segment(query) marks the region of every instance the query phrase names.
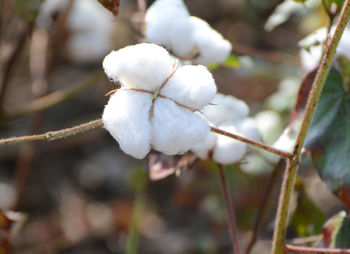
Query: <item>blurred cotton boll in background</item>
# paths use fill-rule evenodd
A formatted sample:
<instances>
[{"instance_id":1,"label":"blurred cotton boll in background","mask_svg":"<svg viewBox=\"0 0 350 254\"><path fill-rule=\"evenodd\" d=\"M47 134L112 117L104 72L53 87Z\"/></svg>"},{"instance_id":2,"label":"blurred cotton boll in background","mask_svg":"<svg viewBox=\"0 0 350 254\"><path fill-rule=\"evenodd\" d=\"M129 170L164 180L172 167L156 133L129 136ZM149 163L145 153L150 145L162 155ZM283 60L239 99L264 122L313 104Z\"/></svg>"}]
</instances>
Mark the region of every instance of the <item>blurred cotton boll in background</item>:
<instances>
[{"instance_id":1,"label":"blurred cotton boll in background","mask_svg":"<svg viewBox=\"0 0 350 254\"><path fill-rule=\"evenodd\" d=\"M39 26L49 29L53 23L53 18L57 12L69 11L69 14L66 25L69 32L69 36L66 43L67 57L72 61L78 63L93 63L101 61L106 54L114 47L112 42L114 22L112 14L101 5L98 1L86 0L75 0L70 8L68 0L46 0L42 5L37 22Z\"/></svg>"},{"instance_id":2,"label":"blurred cotton boll in background","mask_svg":"<svg viewBox=\"0 0 350 254\"><path fill-rule=\"evenodd\" d=\"M261 139L261 134L260 134L256 123L254 119L248 117L249 113L249 109L245 102L234 97L220 94L217 94L211 105L206 106L202 111L205 117L214 125L220 129L257 141ZM201 159L207 159L211 153L214 161L221 164L231 164L236 163L242 160L248 150L247 144L228 137L216 134L210 132L205 139L192 148L192 151Z\"/></svg>"},{"instance_id":3,"label":"blurred cotton boll in background","mask_svg":"<svg viewBox=\"0 0 350 254\"><path fill-rule=\"evenodd\" d=\"M327 28L323 27L315 31L303 39L299 43L299 47L301 47L300 54L300 61L302 70L304 73L308 73L315 69L319 65L322 55L323 44L327 38ZM346 27L337 47L336 55L342 55L350 59L350 28ZM331 34L333 34L335 30L334 25L331 29Z\"/></svg>"},{"instance_id":4,"label":"blurred cotton boll in background","mask_svg":"<svg viewBox=\"0 0 350 254\"><path fill-rule=\"evenodd\" d=\"M176 56L183 59L189 60L196 64L208 65L214 63L221 63L225 61L230 54L232 49L231 43L215 30L205 21L197 17L191 16L182 0L156 0L147 11L145 18L145 36L147 41L164 46Z\"/></svg>"}]
</instances>

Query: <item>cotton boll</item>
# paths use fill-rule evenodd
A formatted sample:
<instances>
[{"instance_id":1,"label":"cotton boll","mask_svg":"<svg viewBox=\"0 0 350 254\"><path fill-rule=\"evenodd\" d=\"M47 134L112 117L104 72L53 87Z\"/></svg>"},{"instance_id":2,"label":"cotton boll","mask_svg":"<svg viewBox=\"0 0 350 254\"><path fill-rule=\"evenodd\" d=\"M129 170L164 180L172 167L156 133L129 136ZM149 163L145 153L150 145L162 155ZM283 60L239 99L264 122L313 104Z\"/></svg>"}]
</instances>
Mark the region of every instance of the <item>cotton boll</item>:
<instances>
[{"instance_id":1,"label":"cotton boll","mask_svg":"<svg viewBox=\"0 0 350 254\"><path fill-rule=\"evenodd\" d=\"M148 41L162 45L173 52L177 56L181 58L185 58L192 53L194 46L192 41L193 32L193 28L189 18L189 14L187 8L182 0L157 0L151 5L147 11L145 18L146 27L145 34Z\"/></svg>"},{"instance_id":2,"label":"cotton boll","mask_svg":"<svg viewBox=\"0 0 350 254\"><path fill-rule=\"evenodd\" d=\"M256 122L253 118L245 118L244 120L240 121L238 121L234 124L238 131L242 133L244 137L256 141L260 141L261 139L261 135Z\"/></svg>"},{"instance_id":3,"label":"cotton boll","mask_svg":"<svg viewBox=\"0 0 350 254\"><path fill-rule=\"evenodd\" d=\"M185 65L177 69L173 76L169 79L167 83L161 90L161 94L167 97L172 99L181 104L197 110L202 108L213 100L215 96L216 92L216 85L211 73L207 69L206 67L202 66Z\"/></svg>"},{"instance_id":4,"label":"cotton boll","mask_svg":"<svg viewBox=\"0 0 350 254\"><path fill-rule=\"evenodd\" d=\"M147 155L151 148L150 146L151 140L151 126L149 120L149 113L152 99L150 94L128 90L120 90L111 96L108 103L105 107L102 118L105 127L119 144L121 149L127 154L139 159L143 159Z\"/></svg>"},{"instance_id":5,"label":"cotton boll","mask_svg":"<svg viewBox=\"0 0 350 254\"><path fill-rule=\"evenodd\" d=\"M186 152L201 141L205 139L209 131L209 123L198 114L195 114L189 110L179 106L169 99L157 98L154 107L152 121L152 142L153 148L168 155L180 154Z\"/></svg>"},{"instance_id":6,"label":"cotton boll","mask_svg":"<svg viewBox=\"0 0 350 254\"><path fill-rule=\"evenodd\" d=\"M234 97L229 95L217 94L212 102L213 105L209 105L205 107L202 111L209 121L216 125L224 122L233 121L237 121L243 119L248 116L249 112L249 108L245 102Z\"/></svg>"},{"instance_id":7,"label":"cotton boll","mask_svg":"<svg viewBox=\"0 0 350 254\"><path fill-rule=\"evenodd\" d=\"M170 57L168 52L163 48L154 44L144 43L126 47L117 51L112 52L106 56L103 62L103 67L107 76L115 82L120 81L124 87L144 89L150 91L155 91L170 75L173 69L174 59Z\"/></svg>"},{"instance_id":8,"label":"cotton boll","mask_svg":"<svg viewBox=\"0 0 350 254\"><path fill-rule=\"evenodd\" d=\"M282 120L280 116L280 115L273 111L262 111L255 116L255 119L257 123L257 126L262 136L264 142L268 144L272 144L279 137L282 132Z\"/></svg>"},{"instance_id":9,"label":"cotton boll","mask_svg":"<svg viewBox=\"0 0 350 254\"><path fill-rule=\"evenodd\" d=\"M72 34L68 41L68 50L70 59L76 62L82 63L100 61L103 57L112 47L112 41L110 37L113 28L112 15L100 4L96 1L75 0L67 22Z\"/></svg>"},{"instance_id":10,"label":"cotton boll","mask_svg":"<svg viewBox=\"0 0 350 254\"><path fill-rule=\"evenodd\" d=\"M217 163L224 164L231 164L239 162L244 156L246 154L247 150L247 145L244 143L228 137L221 135L217 135L217 140L215 148L213 154L213 158ZM225 124L218 127L221 129L239 135L241 135L233 125L229 124Z\"/></svg>"},{"instance_id":11,"label":"cotton boll","mask_svg":"<svg viewBox=\"0 0 350 254\"><path fill-rule=\"evenodd\" d=\"M215 146L217 138L217 135L211 132L210 131L204 140L194 146L191 150L196 156L203 160L208 159L209 153Z\"/></svg>"},{"instance_id":12,"label":"cotton boll","mask_svg":"<svg viewBox=\"0 0 350 254\"><path fill-rule=\"evenodd\" d=\"M193 63L198 64L208 65L212 63L221 63L225 61L229 55L232 49L231 43L223 38L223 36L211 27L209 25L207 22L197 17L192 16L190 19L193 25L194 29L194 44L198 47L199 51L199 56L193 60Z\"/></svg>"},{"instance_id":13,"label":"cotton boll","mask_svg":"<svg viewBox=\"0 0 350 254\"><path fill-rule=\"evenodd\" d=\"M319 64L322 56L323 46L324 41L327 39L327 29L324 27L315 31L303 39L299 43L299 47L303 47L300 51L300 60L303 71L307 73L315 69ZM337 48L336 55L343 55L350 59L350 30L347 26L344 31ZM333 34L335 30L335 25L331 29L331 34ZM305 47L309 50L304 49Z\"/></svg>"}]
</instances>

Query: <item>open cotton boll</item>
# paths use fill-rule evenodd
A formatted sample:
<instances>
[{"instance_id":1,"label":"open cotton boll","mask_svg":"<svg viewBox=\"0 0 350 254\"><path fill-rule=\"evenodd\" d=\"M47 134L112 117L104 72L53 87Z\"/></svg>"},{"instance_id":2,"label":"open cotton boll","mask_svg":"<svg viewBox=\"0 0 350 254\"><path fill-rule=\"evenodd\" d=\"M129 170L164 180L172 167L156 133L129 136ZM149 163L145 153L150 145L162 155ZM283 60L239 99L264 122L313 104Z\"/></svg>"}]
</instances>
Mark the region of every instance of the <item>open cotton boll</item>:
<instances>
[{"instance_id":1,"label":"open cotton boll","mask_svg":"<svg viewBox=\"0 0 350 254\"><path fill-rule=\"evenodd\" d=\"M213 158L217 163L224 164L231 164L239 162L244 156L246 154L247 150L247 146L246 144L231 138L221 135L217 135L217 140L215 148L213 152ZM217 126L221 129L238 135L242 135L242 134L238 132L236 128L230 124L224 124L219 126Z\"/></svg>"},{"instance_id":2,"label":"open cotton boll","mask_svg":"<svg viewBox=\"0 0 350 254\"><path fill-rule=\"evenodd\" d=\"M180 154L185 152L201 141L205 139L210 129L207 121L198 114L196 114L189 110L179 106L169 99L157 98L153 109L152 126L152 144L153 148L168 155Z\"/></svg>"},{"instance_id":3,"label":"open cotton boll","mask_svg":"<svg viewBox=\"0 0 350 254\"><path fill-rule=\"evenodd\" d=\"M229 55L232 49L231 43L227 40L225 40L223 36L215 30L205 21L197 17L191 16L190 19L194 29L194 35L193 39L195 44L199 50L199 56L193 60L193 63L198 64L208 65L212 63L221 63L225 61Z\"/></svg>"},{"instance_id":4,"label":"open cotton boll","mask_svg":"<svg viewBox=\"0 0 350 254\"><path fill-rule=\"evenodd\" d=\"M218 92L212 102L213 105L209 105L205 107L202 111L206 118L215 125L217 125L224 122L241 120L247 117L249 113L249 108L245 102L234 97L233 96L220 94Z\"/></svg>"},{"instance_id":5,"label":"open cotton boll","mask_svg":"<svg viewBox=\"0 0 350 254\"><path fill-rule=\"evenodd\" d=\"M151 106L152 96L147 93L142 93L130 90L123 90L121 89L111 96L108 103L105 107L102 118L104 123L104 127L108 130L113 137L119 144L122 151L136 158L141 159L147 155L151 148L150 144L151 142L151 125L149 121L149 111Z\"/></svg>"},{"instance_id":6,"label":"open cotton boll","mask_svg":"<svg viewBox=\"0 0 350 254\"><path fill-rule=\"evenodd\" d=\"M161 94L167 97L172 99L181 104L197 110L202 108L213 100L217 91L216 87L215 82L211 74L206 67L202 66L185 65L177 69L173 76L169 79L167 83L161 90Z\"/></svg>"},{"instance_id":7,"label":"open cotton boll","mask_svg":"<svg viewBox=\"0 0 350 254\"><path fill-rule=\"evenodd\" d=\"M157 0L149 7L146 13L145 18L146 27L145 34L148 41L154 43L162 45L173 52L177 56L181 58L186 58L192 51L194 46L192 41L193 29L191 22L189 20L189 13L183 1L184 0Z\"/></svg>"},{"instance_id":8,"label":"open cotton boll","mask_svg":"<svg viewBox=\"0 0 350 254\"><path fill-rule=\"evenodd\" d=\"M200 141L200 143L196 144L191 150L196 156L203 160L208 159L209 153L215 146L217 138L217 134L215 134L211 132L209 132L205 139Z\"/></svg>"},{"instance_id":9,"label":"open cotton boll","mask_svg":"<svg viewBox=\"0 0 350 254\"><path fill-rule=\"evenodd\" d=\"M155 91L170 75L173 70L173 66L175 61L164 48L161 47L154 44L144 43L126 47L117 51L112 52L106 56L103 62L103 68L108 77L115 82L120 81L124 87L133 88L138 88L150 91Z\"/></svg>"}]
</instances>

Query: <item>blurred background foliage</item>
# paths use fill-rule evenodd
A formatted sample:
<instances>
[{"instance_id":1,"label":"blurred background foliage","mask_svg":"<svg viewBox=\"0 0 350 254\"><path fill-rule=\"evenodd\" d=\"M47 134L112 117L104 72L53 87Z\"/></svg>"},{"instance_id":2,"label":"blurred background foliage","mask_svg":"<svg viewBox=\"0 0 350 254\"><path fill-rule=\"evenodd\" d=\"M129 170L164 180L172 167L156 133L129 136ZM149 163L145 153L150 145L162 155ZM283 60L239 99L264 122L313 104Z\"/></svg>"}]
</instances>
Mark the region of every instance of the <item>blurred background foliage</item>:
<instances>
[{"instance_id":1,"label":"blurred background foliage","mask_svg":"<svg viewBox=\"0 0 350 254\"><path fill-rule=\"evenodd\" d=\"M100 129L64 140L0 147L0 253L7 253L11 250L15 253L157 253L231 253L231 245L227 227L225 207L221 195L217 165L209 161L197 161L192 157L168 157L154 154L157 163L136 161L122 153L107 132ZM102 73L101 62L108 51L142 41L137 1L120 0L119 14L115 17L96 0L54 1L26 0L0 0L0 137L7 137L63 128L100 117L108 98L103 95L115 88ZM300 67L298 41L316 29L328 24L328 15L321 1L297 1L259 0L186 0L191 14L203 18L233 43L233 55L224 66L211 66L219 92L233 95L247 102L262 131L264 141L269 144L274 143L288 124L300 85L305 75ZM233 197L242 248L250 241L259 209L266 210L260 221L261 229L253 253L269 253L283 163L273 156L253 149L241 164L225 167ZM296 184L287 236L290 242L303 243L312 236L312 244L319 244L322 225L329 218L346 207L329 192L312 165L310 157L306 156ZM148 180L151 173L161 179L157 182ZM337 232L343 232L342 224L338 223Z\"/></svg>"}]
</instances>

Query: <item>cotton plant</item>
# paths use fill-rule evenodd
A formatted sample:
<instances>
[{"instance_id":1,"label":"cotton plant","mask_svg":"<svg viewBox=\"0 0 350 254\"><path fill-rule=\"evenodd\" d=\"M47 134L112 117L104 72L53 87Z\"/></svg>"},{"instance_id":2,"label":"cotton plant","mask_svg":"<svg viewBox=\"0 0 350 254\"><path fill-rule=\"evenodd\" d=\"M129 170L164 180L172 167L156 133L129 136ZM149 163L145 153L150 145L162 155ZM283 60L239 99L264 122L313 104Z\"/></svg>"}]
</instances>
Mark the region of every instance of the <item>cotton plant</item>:
<instances>
[{"instance_id":1,"label":"cotton plant","mask_svg":"<svg viewBox=\"0 0 350 254\"><path fill-rule=\"evenodd\" d=\"M225 61L229 55L232 49L231 43L215 30L205 21L197 17L191 16L184 3L183 0L157 0L148 9L145 16L145 36L147 41L161 45L168 49L176 56L182 59L190 60L195 64L199 64L208 65L212 63L221 63Z\"/></svg>"},{"instance_id":2,"label":"cotton plant","mask_svg":"<svg viewBox=\"0 0 350 254\"><path fill-rule=\"evenodd\" d=\"M199 65L187 65L177 68L175 59L163 48L154 44L142 43L111 52L103 61L103 68L110 80L121 84L121 88L112 94L103 112L103 122L105 127L118 142L122 151L138 159L144 158L152 148L168 155L183 154L209 135L210 129L208 122L198 111L202 109L214 99L216 92L216 87L214 79L206 67Z\"/></svg>"},{"instance_id":3,"label":"cotton plant","mask_svg":"<svg viewBox=\"0 0 350 254\"><path fill-rule=\"evenodd\" d=\"M301 48L300 53L300 61L303 72L308 73L315 69L319 65L322 55L323 49L323 45L327 38L327 28L323 27L315 31L303 39L298 43ZM342 55L350 59L350 28L346 27L337 47L336 55L338 56ZM335 30L335 27L331 27L331 34L333 34Z\"/></svg>"},{"instance_id":4,"label":"cotton plant","mask_svg":"<svg viewBox=\"0 0 350 254\"><path fill-rule=\"evenodd\" d=\"M249 108L246 103L232 96L220 94L217 94L211 105L206 106L202 111L204 115L214 126L226 131L257 141L261 139L255 120L249 117ZM216 134L209 132L206 137L202 142L193 147L192 150L200 159L206 159L210 157L216 162L220 164L231 164L236 163L242 160L248 150L247 144L221 135Z\"/></svg>"}]
</instances>

